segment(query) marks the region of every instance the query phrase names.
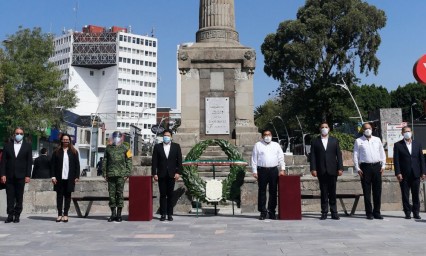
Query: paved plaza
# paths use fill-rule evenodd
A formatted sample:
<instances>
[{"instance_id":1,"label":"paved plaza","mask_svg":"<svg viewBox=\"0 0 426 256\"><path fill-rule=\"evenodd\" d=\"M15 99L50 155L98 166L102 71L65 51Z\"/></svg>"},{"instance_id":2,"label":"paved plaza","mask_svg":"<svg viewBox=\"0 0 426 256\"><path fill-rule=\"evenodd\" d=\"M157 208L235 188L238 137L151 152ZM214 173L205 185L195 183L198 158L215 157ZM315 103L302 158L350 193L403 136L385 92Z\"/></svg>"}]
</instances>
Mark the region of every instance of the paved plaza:
<instances>
[{"instance_id":1,"label":"paved plaza","mask_svg":"<svg viewBox=\"0 0 426 256\"><path fill-rule=\"evenodd\" d=\"M361 212L351 217L342 216L340 221L328 219L324 221L319 220L319 213L304 213L302 221L257 220L257 214L236 216L222 215L206 215L197 217L193 215L176 215L173 222L160 222L157 217L152 222L137 222L107 223L107 216L94 215L82 220L71 215L69 223L55 223L55 215L23 215L20 224L5 224L1 217L0 230L0 256L17 255L56 255L144 255L263 255L408 255L424 255L425 250L426 228L426 214L421 212L422 220L404 220L402 212L383 212L384 220L366 220Z\"/></svg>"}]
</instances>

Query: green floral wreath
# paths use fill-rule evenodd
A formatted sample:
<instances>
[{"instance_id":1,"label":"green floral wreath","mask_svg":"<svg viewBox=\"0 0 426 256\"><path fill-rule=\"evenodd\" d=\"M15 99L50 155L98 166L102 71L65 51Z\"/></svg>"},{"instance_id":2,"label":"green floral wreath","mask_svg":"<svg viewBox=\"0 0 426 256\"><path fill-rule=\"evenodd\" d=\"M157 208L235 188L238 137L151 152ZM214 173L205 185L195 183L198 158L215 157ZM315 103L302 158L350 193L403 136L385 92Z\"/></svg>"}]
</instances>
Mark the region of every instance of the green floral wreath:
<instances>
[{"instance_id":1,"label":"green floral wreath","mask_svg":"<svg viewBox=\"0 0 426 256\"><path fill-rule=\"evenodd\" d=\"M245 172L245 166L237 165L232 165L230 168L230 172L227 178L222 181L222 201L227 200L240 201L240 188L244 182ZM197 161L205 149L209 146L218 144L227 156L228 160L239 161L244 161L240 153L235 146L234 146L227 141L222 139L213 139L202 141L196 144L186 156L185 161ZM183 181L188 190L190 195L202 202L208 202L206 199L206 182L198 175L197 166L184 166L182 176Z\"/></svg>"}]
</instances>

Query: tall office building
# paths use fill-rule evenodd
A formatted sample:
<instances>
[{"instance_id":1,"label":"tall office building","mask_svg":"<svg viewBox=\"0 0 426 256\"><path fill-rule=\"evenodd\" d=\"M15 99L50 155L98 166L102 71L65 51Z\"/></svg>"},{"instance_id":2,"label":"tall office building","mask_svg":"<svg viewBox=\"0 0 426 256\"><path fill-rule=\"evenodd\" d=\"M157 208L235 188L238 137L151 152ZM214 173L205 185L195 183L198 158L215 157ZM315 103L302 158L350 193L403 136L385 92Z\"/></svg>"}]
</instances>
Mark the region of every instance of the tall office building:
<instances>
[{"instance_id":1,"label":"tall office building","mask_svg":"<svg viewBox=\"0 0 426 256\"><path fill-rule=\"evenodd\" d=\"M108 28L91 25L83 27L82 32L69 30L54 39L55 53L50 59L59 67L62 73L62 79L65 89L76 89L79 100L77 106L70 110L79 115L89 115L100 118L107 135L113 131L118 130L129 133L131 125L141 128L142 139L149 140L153 137L150 129L156 122L157 92L157 60L158 40L151 36L144 36L131 33L128 29L115 26Z\"/></svg>"}]
</instances>

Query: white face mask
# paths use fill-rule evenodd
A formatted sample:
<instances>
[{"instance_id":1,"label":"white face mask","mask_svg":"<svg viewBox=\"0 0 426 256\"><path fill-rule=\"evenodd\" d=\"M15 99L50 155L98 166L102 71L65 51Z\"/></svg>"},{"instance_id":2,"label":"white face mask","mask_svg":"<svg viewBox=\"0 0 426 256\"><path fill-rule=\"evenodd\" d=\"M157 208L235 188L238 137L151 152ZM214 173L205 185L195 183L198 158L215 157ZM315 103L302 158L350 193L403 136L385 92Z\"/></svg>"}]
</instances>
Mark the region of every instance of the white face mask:
<instances>
[{"instance_id":1,"label":"white face mask","mask_svg":"<svg viewBox=\"0 0 426 256\"><path fill-rule=\"evenodd\" d=\"M412 133L410 132L406 132L402 135L405 137L403 138L407 140L411 139L412 135Z\"/></svg>"},{"instance_id":2,"label":"white face mask","mask_svg":"<svg viewBox=\"0 0 426 256\"><path fill-rule=\"evenodd\" d=\"M370 137L372 134L372 130L371 129L367 129L364 131L364 135L367 137Z\"/></svg>"},{"instance_id":3,"label":"white face mask","mask_svg":"<svg viewBox=\"0 0 426 256\"><path fill-rule=\"evenodd\" d=\"M113 142L114 140L114 144L116 144L116 145L120 143L121 142L121 138L119 137L114 137Z\"/></svg>"},{"instance_id":4,"label":"white face mask","mask_svg":"<svg viewBox=\"0 0 426 256\"><path fill-rule=\"evenodd\" d=\"M266 143L270 143L272 141L272 137L270 136L266 136L265 135L264 140Z\"/></svg>"},{"instance_id":5,"label":"white face mask","mask_svg":"<svg viewBox=\"0 0 426 256\"><path fill-rule=\"evenodd\" d=\"M321 130L321 134L324 136L328 135L329 131L329 128L322 128Z\"/></svg>"}]
</instances>

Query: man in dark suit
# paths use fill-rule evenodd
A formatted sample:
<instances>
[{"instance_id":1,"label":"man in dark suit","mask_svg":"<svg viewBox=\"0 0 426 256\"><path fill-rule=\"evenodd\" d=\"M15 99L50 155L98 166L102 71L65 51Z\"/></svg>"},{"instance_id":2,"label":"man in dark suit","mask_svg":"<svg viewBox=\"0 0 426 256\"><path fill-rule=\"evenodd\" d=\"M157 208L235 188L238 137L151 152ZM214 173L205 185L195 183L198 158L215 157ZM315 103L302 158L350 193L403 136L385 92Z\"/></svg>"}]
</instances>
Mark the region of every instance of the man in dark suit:
<instances>
[{"instance_id":1,"label":"man in dark suit","mask_svg":"<svg viewBox=\"0 0 426 256\"><path fill-rule=\"evenodd\" d=\"M34 161L34 165L32 175L32 179L49 179L50 177L50 161L47 155L47 149L43 147L40 151L40 156L35 159Z\"/></svg>"},{"instance_id":2,"label":"man in dark suit","mask_svg":"<svg viewBox=\"0 0 426 256\"><path fill-rule=\"evenodd\" d=\"M400 183L400 185L402 196L403 209L405 214L405 219L411 219L411 211L415 219L421 219L419 214L420 208L419 192L420 188L420 179L425 179L426 171L423 153L421 144L416 141L412 140L412 132L410 127L406 126L402 128L402 134L404 139L394 144L393 154L395 171L395 175ZM409 199L410 189L412 196L412 207L410 204Z\"/></svg>"},{"instance_id":3,"label":"man in dark suit","mask_svg":"<svg viewBox=\"0 0 426 256\"><path fill-rule=\"evenodd\" d=\"M14 141L7 144L4 147L0 169L0 176L1 182L6 184L7 204L7 212L8 216L4 223L11 223L9 222L19 223L20 219L19 220L23 207L23 198L25 183L29 183L30 181L32 162L32 149L30 144L23 141L24 131L21 127L15 129Z\"/></svg>"},{"instance_id":4,"label":"man in dark suit","mask_svg":"<svg viewBox=\"0 0 426 256\"><path fill-rule=\"evenodd\" d=\"M336 188L337 176L341 176L343 172L343 165L342 154L339 146L339 142L336 138L329 136L329 123L323 122L320 126L321 135L312 141L311 148L311 156L310 167L312 176L318 177L321 195L321 220L325 220L327 218L328 208L328 203L330 206L330 210L332 219L339 220L340 218L337 213L336 198Z\"/></svg>"},{"instance_id":5,"label":"man in dark suit","mask_svg":"<svg viewBox=\"0 0 426 256\"><path fill-rule=\"evenodd\" d=\"M171 142L172 132L166 129L163 134L163 143L155 145L152 157L152 174L155 181L158 181L160 196L160 212L161 216L160 221L164 221L166 218L166 213L168 216L168 220L173 221L173 204L172 200L175 183L179 178L182 171L182 157L180 145L176 143Z\"/></svg>"}]
</instances>

